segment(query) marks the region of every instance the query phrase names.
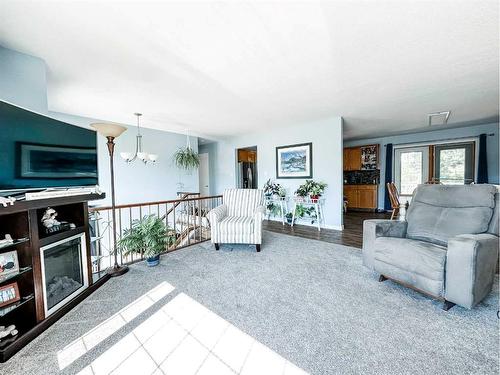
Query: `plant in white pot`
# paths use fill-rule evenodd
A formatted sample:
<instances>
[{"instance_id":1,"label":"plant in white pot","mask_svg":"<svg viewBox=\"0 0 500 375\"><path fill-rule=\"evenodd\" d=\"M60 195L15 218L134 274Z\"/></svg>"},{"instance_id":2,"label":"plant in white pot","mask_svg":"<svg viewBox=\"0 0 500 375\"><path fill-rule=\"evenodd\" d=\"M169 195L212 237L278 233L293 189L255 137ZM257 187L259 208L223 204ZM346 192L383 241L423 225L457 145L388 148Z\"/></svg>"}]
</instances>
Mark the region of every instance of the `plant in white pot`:
<instances>
[{"instance_id":1,"label":"plant in white pot","mask_svg":"<svg viewBox=\"0 0 500 375\"><path fill-rule=\"evenodd\" d=\"M169 245L173 244L177 238L169 229L162 218L160 218L155 215L148 215L140 219L133 221L131 227L125 230L123 237L119 240L117 244L123 255L128 255L136 253L141 254L145 257L148 266L155 266L159 264L160 260L160 254L166 251Z\"/></svg>"},{"instance_id":2,"label":"plant in white pot","mask_svg":"<svg viewBox=\"0 0 500 375\"><path fill-rule=\"evenodd\" d=\"M177 167L181 169L190 170L195 169L199 167L200 160L199 155L196 151L193 150L190 144L190 139L188 134L187 139L186 146L180 148L175 152L173 156L174 162Z\"/></svg>"}]
</instances>

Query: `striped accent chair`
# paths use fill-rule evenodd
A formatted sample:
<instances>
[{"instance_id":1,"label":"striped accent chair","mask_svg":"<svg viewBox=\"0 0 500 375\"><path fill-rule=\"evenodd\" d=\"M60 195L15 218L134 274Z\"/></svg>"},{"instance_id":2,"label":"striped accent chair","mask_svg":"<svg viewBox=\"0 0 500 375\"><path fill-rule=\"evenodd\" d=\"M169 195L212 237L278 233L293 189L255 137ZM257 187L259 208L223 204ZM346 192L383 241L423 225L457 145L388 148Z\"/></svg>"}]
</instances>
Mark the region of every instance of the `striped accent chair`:
<instances>
[{"instance_id":1,"label":"striped accent chair","mask_svg":"<svg viewBox=\"0 0 500 375\"><path fill-rule=\"evenodd\" d=\"M265 216L264 196L262 190L252 189L226 189L223 194L223 204L211 210L207 215L211 226L211 240L217 251L221 243L236 243L255 244L257 252L260 252L260 247L262 240L262 222Z\"/></svg>"}]
</instances>

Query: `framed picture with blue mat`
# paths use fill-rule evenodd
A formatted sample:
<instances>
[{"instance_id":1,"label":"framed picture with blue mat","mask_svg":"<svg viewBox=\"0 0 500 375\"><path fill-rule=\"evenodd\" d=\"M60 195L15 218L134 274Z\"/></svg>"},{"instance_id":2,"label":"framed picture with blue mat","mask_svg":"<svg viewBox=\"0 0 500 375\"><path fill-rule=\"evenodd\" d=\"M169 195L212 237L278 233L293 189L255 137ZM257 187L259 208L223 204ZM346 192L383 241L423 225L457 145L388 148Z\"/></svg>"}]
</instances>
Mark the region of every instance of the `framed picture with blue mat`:
<instances>
[{"instance_id":1,"label":"framed picture with blue mat","mask_svg":"<svg viewBox=\"0 0 500 375\"><path fill-rule=\"evenodd\" d=\"M304 144L299 144L276 147L276 178L287 179L291 179L296 178L301 179L313 177L312 168L312 143L302 143Z\"/></svg>"}]
</instances>

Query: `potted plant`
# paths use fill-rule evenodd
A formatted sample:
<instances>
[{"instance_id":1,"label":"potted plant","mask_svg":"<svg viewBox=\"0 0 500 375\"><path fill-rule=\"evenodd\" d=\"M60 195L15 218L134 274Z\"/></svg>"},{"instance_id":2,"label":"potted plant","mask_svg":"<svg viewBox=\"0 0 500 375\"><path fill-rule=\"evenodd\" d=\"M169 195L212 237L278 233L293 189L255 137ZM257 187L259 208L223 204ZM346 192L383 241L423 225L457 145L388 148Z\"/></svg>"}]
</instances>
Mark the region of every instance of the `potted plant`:
<instances>
[{"instance_id":1,"label":"potted plant","mask_svg":"<svg viewBox=\"0 0 500 375\"><path fill-rule=\"evenodd\" d=\"M293 214L292 212L288 212L285 216L286 219L288 224L290 225L292 224Z\"/></svg>"},{"instance_id":2,"label":"potted plant","mask_svg":"<svg viewBox=\"0 0 500 375\"><path fill-rule=\"evenodd\" d=\"M268 179L264 185L263 189L264 195L267 197L265 198L270 198L273 194L273 184L271 180L272 179Z\"/></svg>"},{"instance_id":3,"label":"potted plant","mask_svg":"<svg viewBox=\"0 0 500 375\"><path fill-rule=\"evenodd\" d=\"M310 217L311 221L311 224L314 224L317 218L316 215L315 211L313 207L306 207L302 204L298 204L295 209L295 216L296 220L298 218L302 219L306 216Z\"/></svg>"},{"instance_id":4,"label":"potted plant","mask_svg":"<svg viewBox=\"0 0 500 375\"><path fill-rule=\"evenodd\" d=\"M305 198L309 196L312 199L318 199L323 193L328 184L321 182L316 182L312 180L306 180L305 184L300 185L295 192L296 196Z\"/></svg>"},{"instance_id":5,"label":"potted plant","mask_svg":"<svg viewBox=\"0 0 500 375\"><path fill-rule=\"evenodd\" d=\"M277 195L279 198L283 198L286 197L286 189L282 186L280 184L276 184L279 185Z\"/></svg>"},{"instance_id":6,"label":"potted plant","mask_svg":"<svg viewBox=\"0 0 500 375\"><path fill-rule=\"evenodd\" d=\"M173 156L174 162L177 167L181 169L189 170L198 168L200 163L199 154L196 152L188 145L179 149L175 152Z\"/></svg>"},{"instance_id":7,"label":"potted plant","mask_svg":"<svg viewBox=\"0 0 500 375\"><path fill-rule=\"evenodd\" d=\"M310 187L309 194L311 199L315 200L319 199L324 192L324 191L327 186L327 184L322 182L314 182L314 180Z\"/></svg>"},{"instance_id":8,"label":"potted plant","mask_svg":"<svg viewBox=\"0 0 500 375\"><path fill-rule=\"evenodd\" d=\"M131 227L125 230L123 237L117 242L117 247L126 255L137 253L141 254L145 257L148 266L155 266L159 264L160 260L160 254L166 251L168 246L175 242L176 236L169 229L163 220L155 215L148 215L133 221Z\"/></svg>"},{"instance_id":9,"label":"potted plant","mask_svg":"<svg viewBox=\"0 0 500 375\"><path fill-rule=\"evenodd\" d=\"M276 198L285 197L286 195L286 191L284 187L278 183L275 183L270 180L272 179L268 179L264 185L264 195L268 198L272 197L273 196Z\"/></svg>"},{"instance_id":10,"label":"potted plant","mask_svg":"<svg viewBox=\"0 0 500 375\"><path fill-rule=\"evenodd\" d=\"M278 216L280 213L280 206L271 202L269 203L268 203L266 208L267 208L269 215L274 216Z\"/></svg>"},{"instance_id":11,"label":"potted plant","mask_svg":"<svg viewBox=\"0 0 500 375\"><path fill-rule=\"evenodd\" d=\"M306 187L305 184L301 185L300 185L295 192L295 195L299 197L307 197L308 193L307 187Z\"/></svg>"}]
</instances>

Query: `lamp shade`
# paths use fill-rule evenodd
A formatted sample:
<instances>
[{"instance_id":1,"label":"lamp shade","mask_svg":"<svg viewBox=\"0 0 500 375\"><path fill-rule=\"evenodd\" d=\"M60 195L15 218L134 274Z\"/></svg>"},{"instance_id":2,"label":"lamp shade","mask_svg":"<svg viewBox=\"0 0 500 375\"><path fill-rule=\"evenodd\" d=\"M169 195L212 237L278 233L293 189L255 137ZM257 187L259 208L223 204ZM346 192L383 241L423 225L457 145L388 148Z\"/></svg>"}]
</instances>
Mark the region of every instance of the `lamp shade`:
<instances>
[{"instance_id":1,"label":"lamp shade","mask_svg":"<svg viewBox=\"0 0 500 375\"><path fill-rule=\"evenodd\" d=\"M92 123L94 124L89 125L97 131L97 132L105 137L111 137L116 138L120 136L123 132L127 130L126 127L117 124L111 123Z\"/></svg>"}]
</instances>

